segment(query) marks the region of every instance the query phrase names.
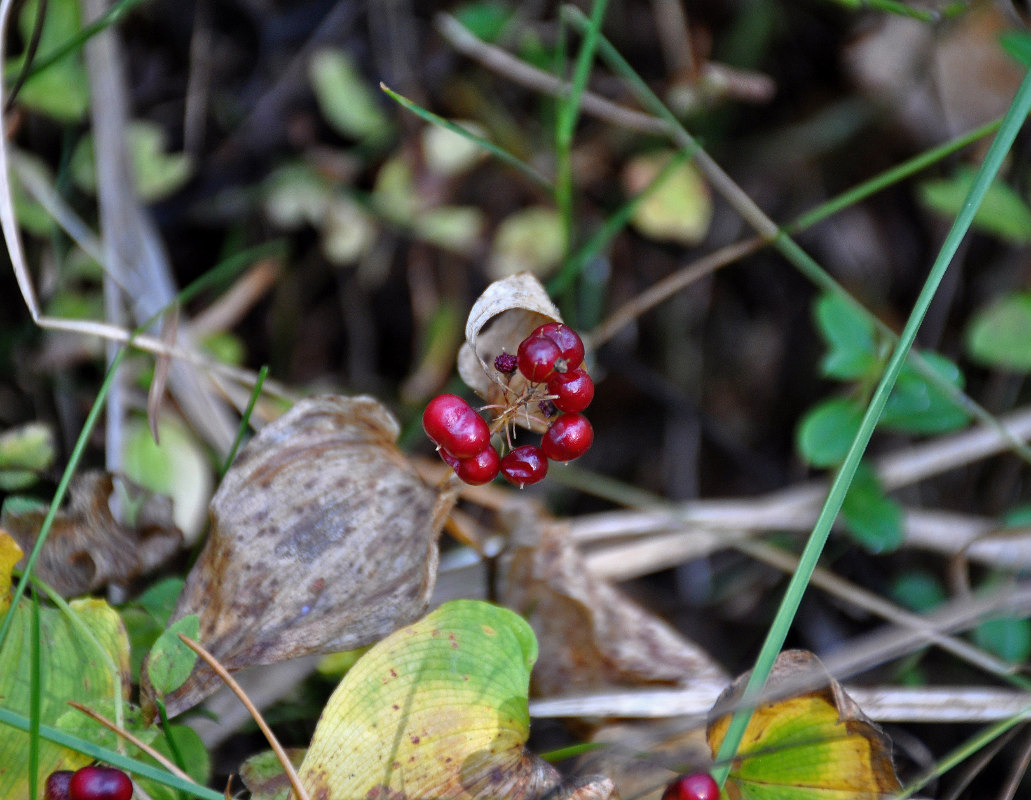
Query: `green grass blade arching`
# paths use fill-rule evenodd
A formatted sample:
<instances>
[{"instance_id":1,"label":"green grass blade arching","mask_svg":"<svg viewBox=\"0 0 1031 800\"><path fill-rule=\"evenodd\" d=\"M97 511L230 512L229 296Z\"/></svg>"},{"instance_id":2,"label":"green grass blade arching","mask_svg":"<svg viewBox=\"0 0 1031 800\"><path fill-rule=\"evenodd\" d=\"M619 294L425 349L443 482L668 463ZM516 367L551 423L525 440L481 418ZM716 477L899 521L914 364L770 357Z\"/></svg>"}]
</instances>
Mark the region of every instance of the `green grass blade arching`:
<instances>
[{"instance_id":1,"label":"green grass blade arching","mask_svg":"<svg viewBox=\"0 0 1031 800\"><path fill-rule=\"evenodd\" d=\"M783 644L850 484L921 324L952 259L969 228L975 214L1031 108L1031 70L1025 78L988 151L962 209L951 227L870 401L858 431L841 467L834 478L809 540L801 556L798 570L793 575L760 653L745 692L745 701L758 695ZM717 760L728 760L737 750L752 713L746 708L734 714ZM723 781L730 770L729 766L720 768L717 780Z\"/></svg>"},{"instance_id":2,"label":"green grass blade arching","mask_svg":"<svg viewBox=\"0 0 1031 800\"><path fill-rule=\"evenodd\" d=\"M527 163L490 141L448 120L433 113L394 91L381 82L380 87L389 97L407 110L426 121L466 138L502 162L516 169L550 192L554 193L554 187L548 178Z\"/></svg>"}]
</instances>

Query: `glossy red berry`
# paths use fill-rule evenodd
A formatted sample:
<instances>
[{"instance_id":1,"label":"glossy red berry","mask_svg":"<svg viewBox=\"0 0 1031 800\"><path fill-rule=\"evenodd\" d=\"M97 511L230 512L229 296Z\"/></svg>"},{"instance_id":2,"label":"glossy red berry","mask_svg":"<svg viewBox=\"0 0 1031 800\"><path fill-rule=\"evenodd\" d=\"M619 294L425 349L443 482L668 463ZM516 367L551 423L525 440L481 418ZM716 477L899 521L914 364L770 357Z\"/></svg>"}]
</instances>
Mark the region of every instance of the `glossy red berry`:
<instances>
[{"instance_id":1,"label":"glossy red berry","mask_svg":"<svg viewBox=\"0 0 1031 800\"><path fill-rule=\"evenodd\" d=\"M561 351L562 363L556 366L556 371L563 372L578 368L583 362L585 351L583 343L579 335L569 326L560 322L552 322L540 326L532 332L530 336L544 336L554 341Z\"/></svg>"},{"instance_id":2,"label":"glossy red berry","mask_svg":"<svg viewBox=\"0 0 1031 800\"><path fill-rule=\"evenodd\" d=\"M423 427L427 434L434 442L458 459L470 458L480 453L490 443L490 433L486 422L464 399L452 394L444 394L433 398L429 403L423 413Z\"/></svg>"},{"instance_id":3,"label":"glossy red berry","mask_svg":"<svg viewBox=\"0 0 1031 800\"><path fill-rule=\"evenodd\" d=\"M559 410L566 412L579 412L587 408L594 396L594 384L589 375L581 367L562 373L555 372L548 380L547 389L549 395L554 395L552 401Z\"/></svg>"},{"instance_id":4,"label":"glossy red berry","mask_svg":"<svg viewBox=\"0 0 1031 800\"><path fill-rule=\"evenodd\" d=\"M489 445L474 457L460 460L455 471L459 478L470 485L479 485L487 483L494 479L499 473L501 459L493 446Z\"/></svg>"},{"instance_id":5,"label":"glossy red berry","mask_svg":"<svg viewBox=\"0 0 1031 800\"><path fill-rule=\"evenodd\" d=\"M662 796L662 800L719 800L720 794L718 783L707 773L696 773L679 777L666 788Z\"/></svg>"},{"instance_id":6,"label":"glossy red berry","mask_svg":"<svg viewBox=\"0 0 1031 800\"><path fill-rule=\"evenodd\" d=\"M133 793L133 788L131 780L124 772L110 767L100 766L91 766L80 769L74 773L69 784L69 792L70 800L130 800Z\"/></svg>"},{"instance_id":7,"label":"glossy red berry","mask_svg":"<svg viewBox=\"0 0 1031 800\"><path fill-rule=\"evenodd\" d=\"M513 449L501 459L500 471L504 478L513 484L522 487L536 483L546 477L548 466L547 458L539 447L531 445L525 445Z\"/></svg>"},{"instance_id":8,"label":"glossy red berry","mask_svg":"<svg viewBox=\"0 0 1031 800\"><path fill-rule=\"evenodd\" d=\"M541 382L547 380L555 369L556 362L562 357L562 353L558 345L549 337L532 335L522 341L518 349L518 369L530 382Z\"/></svg>"},{"instance_id":9,"label":"glossy red berry","mask_svg":"<svg viewBox=\"0 0 1031 800\"><path fill-rule=\"evenodd\" d=\"M578 413L565 413L553 422L542 438L541 448L549 459L557 461L571 461L583 455L590 447L593 442L593 429L586 417Z\"/></svg>"},{"instance_id":10,"label":"glossy red berry","mask_svg":"<svg viewBox=\"0 0 1031 800\"><path fill-rule=\"evenodd\" d=\"M70 792L69 787L73 772L69 770L59 770L50 774L47 778L45 785L44 796L45 800L70 800Z\"/></svg>"}]
</instances>

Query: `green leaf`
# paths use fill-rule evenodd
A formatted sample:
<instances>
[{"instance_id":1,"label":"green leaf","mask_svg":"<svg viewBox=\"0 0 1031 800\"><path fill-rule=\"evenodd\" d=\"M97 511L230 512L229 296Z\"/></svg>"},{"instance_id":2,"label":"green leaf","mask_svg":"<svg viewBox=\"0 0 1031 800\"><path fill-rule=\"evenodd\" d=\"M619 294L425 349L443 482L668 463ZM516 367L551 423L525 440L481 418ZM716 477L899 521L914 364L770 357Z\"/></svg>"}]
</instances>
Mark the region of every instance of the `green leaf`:
<instances>
[{"instance_id":1,"label":"green leaf","mask_svg":"<svg viewBox=\"0 0 1031 800\"><path fill-rule=\"evenodd\" d=\"M182 756L182 765L189 776L199 784L207 784L210 777L211 767L210 755L199 735L191 728L185 725L169 725L153 743L154 748L172 762L176 761L175 750ZM177 800L179 795L173 788L150 781L140 781L144 788L154 800L166 797L170 800ZM169 741L170 737L176 742L174 751Z\"/></svg>"},{"instance_id":2,"label":"green leaf","mask_svg":"<svg viewBox=\"0 0 1031 800\"><path fill-rule=\"evenodd\" d=\"M1031 66L1031 36L1026 31L1020 30L1008 30L999 35L999 40L1001 45L1006 52L1025 67Z\"/></svg>"},{"instance_id":3,"label":"green leaf","mask_svg":"<svg viewBox=\"0 0 1031 800\"><path fill-rule=\"evenodd\" d=\"M85 116L89 106L88 78L79 54L71 53L51 65L40 73L28 79L22 87L18 96L19 103L64 122L77 122ZM76 0L48 0L36 58L37 62L45 59L77 34L80 29L79 7ZM30 0L23 6L19 19L19 27L24 42L30 39L39 8L39 0ZM7 74L20 71L25 61L24 54L8 62L4 69Z\"/></svg>"},{"instance_id":4,"label":"green leaf","mask_svg":"<svg viewBox=\"0 0 1031 800\"><path fill-rule=\"evenodd\" d=\"M401 629L379 642L350 669L325 707L300 770L301 780L313 797L363 798L374 794L393 798L399 791L410 797L509 796L512 787L505 782L529 778L524 747L529 732L528 691L530 671L537 655L537 642L528 624L513 612L479 601L460 600L447 603L417 623Z\"/></svg>"},{"instance_id":5,"label":"green leaf","mask_svg":"<svg viewBox=\"0 0 1031 800\"><path fill-rule=\"evenodd\" d=\"M372 91L365 78L347 54L340 50L324 49L313 54L309 66L309 76L321 111L328 123L341 135L375 144L381 142L392 135L393 127L391 121L378 103L378 95Z\"/></svg>"},{"instance_id":6,"label":"green leaf","mask_svg":"<svg viewBox=\"0 0 1031 800\"><path fill-rule=\"evenodd\" d=\"M1003 182L996 180L989 187L982 202L973 219L972 227L984 233L991 234L1015 244L1031 243L1031 209L1015 191ZM920 201L926 206L946 217L955 217L960 211L973 184L976 172L971 168L958 168L952 178L924 182L919 188Z\"/></svg>"},{"instance_id":7,"label":"green leaf","mask_svg":"<svg viewBox=\"0 0 1031 800\"><path fill-rule=\"evenodd\" d=\"M40 722L47 726L90 730L90 740L106 740L106 729L68 706L68 700L73 700L109 714L115 703L125 703L123 679L128 673L128 640L118 615L106 602L97 599L73 600L66 609L40 608L39 619L43 656L40 660ZM12 611L13 617L0 653L0 704L9 711L28 717L31 699L29 693L31 669L32 610L27 600L22 599ZM29 734L0 725L0 798L24 798L28 796ZM47 775L58 769L75 769L89 763L91 758L43 739L39 744L37 785L42 786ZM21 554L7 535L0 532L0 616L6 611L11 566Z\"/></svg>"},{"instance_id":8,"label":"green leaf","mask_svg":"<svg viewBox=\"0 0 1031 800\"><path fill-rule=\"evenodd\" d=\"M462 5L453 12L457 20L479 39L488 43L495 42L514 12L508 5L497 0L481 0Z\"/></svg>"},{"instance_id":9,"label":"green leaf","mask_svg":"<svg viewBox=\"0 0 1031 800\"><path fill-rule=\"evenodd\" d=\"M842 462L859 426L862 416L862 409L856 402L847 398L835 398L821 403L809 410L800 423L796 432L796 444L800 454L807 463L816 467L832 467Z\"/></svg>"},{"instance_id":10,"label":"green leaf","mask_svg":"<svg viewBox=\"0 0 1031 800\"><path fill-rule=\"evenodd\" d=\"M885 495L873 471L868 467L861 464L845 497L841 510L842 517L850 534L855 541L873 553L893 551L901 545L905 537L902 506Z\"/></svg>"},{"instance_id":11,"label":"green leaf","mask_svg":"<svg viewBox=\"0 0 1031 800\"><path fill-rule=\"evenodd\" d=\"M883 412L880 423L883 427L904 432L918 434L930 434L946 432L965 426L969 419L965 411L957 407L943 391L932 384L911 365L906 364L901 371ZM925 362L946 381L959 388L964 386L963 376L957 365L941 355L925 351L922 355Z\"/></svg>"},{"instance_id":12,"label":"green leaf","mask_svg":"<svg viewBox=\"0 0 1031 800\"><path fill-rule=\"evenodd\" d=\"M967 351L972 358L989 366L1024 372L1031 371L1031 292L1014 292L1004 296L994 303L976 314L967 329L965 341Z\"/></svg>"},{"instance_id":13,"label":"green leaf","mask_svg":"<svg viewBox=\"0 0 1031 800\"><path fill-rule=\"evenodd\" d=\"M1026 618L1002 617L981 622L973 631L973 637L976 644L1010 663L1019 664L1026 662L1031 655L1031 621Z\"/></svg>"},{"instance_id":14,"label":"green leaf","mask_svg":"<svg viewBox=\"0 0 1031 800\"><path fill-rule=\"evenodd\" d=\"M707 183L696 166L688 161L684 161L663 177L660 184L654 187L634 209L631 218L631 223L645 237L660 241L669 241L690 246L698 244L706 237L713 214L712 198ZM672 150L637 156L628 163L623 172L624 183L629 195L639 195L653 182L676 155Z\"/></svg>"},{"instance_id":15,"label":"green leaf","mask_svg":"<svg viewBox=\"0 0 1031 800\"><path fill-rule=\"evenodd\" d=\"M941 605L948 599L941 582L936 576L924 571L910 571L903 574L893 581L890 591L892 597L901 605L915 612L922 613L928 612Z\"/></svg>"},{"instance_id":16,"label":"green leaf","mask_svg":"<svg viewBox=\"0 0 1031 800\"><path fill-rule=\"evenodd\" d=\"M851 380L878 374L880 363L876 348L875 328L872 322L851 303L838 294L825 294L816 301L814 314L818 328L828 347L828 351L821 363L821 370L825 376L846 380Z\"/></svg>"},{"instance_id":17,"label":"green leaf","mask_svg":"<svg viewBox=\"0 0 1031 800\"><path fill-rule=\"evenodd\" d=\"M171 615L185 582L181 577L170 577L158 581L151 585L135 599L134 604L140 606L150 614L163 628L167 627Z\"/></svg>"},{"instance_id":18,"label":"green leaf","mask_svg":"<svg viewBox=\"0 0 1031 800\"><path fill-rule=\"evenodd\" d=\"M183 643L179 638L180 633L195 639L199 636L199 619L197 615L188 615L178 620L163 632L156 642L146 663L147 676L151 684L159 695L169 694L182 685L190 674L197 659L197 654Z\"/></svg>"}]
</instances>

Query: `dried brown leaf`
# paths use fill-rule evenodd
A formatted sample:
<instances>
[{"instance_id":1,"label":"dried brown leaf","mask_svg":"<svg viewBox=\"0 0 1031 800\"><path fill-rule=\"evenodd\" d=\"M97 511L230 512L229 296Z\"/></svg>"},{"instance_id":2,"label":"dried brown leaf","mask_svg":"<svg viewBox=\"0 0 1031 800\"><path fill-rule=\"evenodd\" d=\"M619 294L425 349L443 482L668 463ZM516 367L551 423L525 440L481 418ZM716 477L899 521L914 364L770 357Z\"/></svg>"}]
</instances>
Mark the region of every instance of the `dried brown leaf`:
<instances>
[{"instance_id":1,"label":"dried brown leaf","mask_svg":"<svg viewBox=\"0 0 1031 800\"><path fill-rule=\"evenodd\" d=\"M466 340L458 353L458 371L464 382L490 405L506 405L508 396L518 395L527 383L519 371L506 378L493 368L494 358L504 352L515 354L520 342L539 326L548 322L561 321L560 313L537 278L530 273L523 272L491 283L470 309L465 331ZM534 408L529 408L526 415L519 415L514 421L539 433L545 431L550 423Z\"/></svg>"},{"instance_id":2,"label":"dried brown leaf","mask_svg":"<svg viewBox=\"0 0 1031 800\"><path fill-rule=\"evenodd\" d=\"M502 603L525 615L537 634L541 656L534 674L534 691L540 695L566 694L619 686L663 683L710 687L715 697L729 678L706 652L605 581L591 574L581 554L569 540L563 526L523 512L503 568Z\"/></svg>"},{"instance_id":3,"label":"dried brown leaf","mask_svg":"<svg viewBox=\"0 0 1031 800\"><path fill-rule=\"evenodd\" d=\"M370 644L422 614L436 579L438 534L452 498L423 483L395 444L398 424L376 400L327 395L304 399L248 442L226 475L211 504L212 530L199 560L190 573L172 620L194 613L200 617L200 641L229 670L322 652L346 650ZM185 684L165 700L170 715L192 707L217 687L217 678L201 663Z\"/></svg>"},{"instance_id":4,"label":"dried brown leaf","mask_svg":"<svg viewBox=\"0 0 1031 800\"><path fill-rule=\"evenodd\" d=\"M63 596L69 597L86 593L111 582L123 583L160 565L176 553L182 544L182 534L173 522L172 502L167 496L151 493L124 478L99 471L92 471L79 474L71 483L68 509L58 512L33 572ZM31 552L46 513L40 510L20 513L4 512L0 520L0 526L8 531L26 553ZM112 508L117 508L122 522L115 518Z\"/></svg>"}]
</instances>

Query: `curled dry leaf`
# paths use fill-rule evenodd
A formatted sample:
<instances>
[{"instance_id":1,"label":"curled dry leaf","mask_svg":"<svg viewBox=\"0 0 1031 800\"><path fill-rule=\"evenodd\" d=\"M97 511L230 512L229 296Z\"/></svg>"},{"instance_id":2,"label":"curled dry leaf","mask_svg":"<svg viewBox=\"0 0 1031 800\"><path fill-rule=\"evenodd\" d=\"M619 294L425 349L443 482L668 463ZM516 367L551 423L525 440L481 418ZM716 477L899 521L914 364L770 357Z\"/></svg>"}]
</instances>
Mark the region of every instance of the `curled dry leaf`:
<instances>
[{"instance_id":1,"label":"curled dry leaf","mask_svg":"<svg viewBox=\"0 0 1031 800\"><path fill-rule=\"evenodd\" d=\"M616 686L664 683L706 687L714 698L726 684L729 677L706 652L605 581L592 575L578 549L568 540L564 526L522 509L516 517L517 521L502 568L501 600L505 605L527 616L537 635L543 657L534 675L535 694L544 695L574 693Z\"/></svg>"},{"instance_id":2,"label":"curled dry leaf","mask_svg":"<svg viewBox=\"0 0 1031 800\"><path fill-rule=\"evenodd\" d=\"M521 342L536 328L545 323L562 320L560 314L541 283L534 275L524 272L491 283L470 309L465 329L466 340L458 353L458 370L462 380L490 405L506 405L504 385L517 395L527 382L518 371L508 378L499 374L493 367L494 358L503 352L515 354ZM528 413L517 417L515 422L537 432L545 432L550 422L535 409L528 409Z\"/></svg>"},{"instance_id":3,"label":"curled dry leaf","mask_svg":"<svg viewBox=\"0 0 1031 800\"><path fill-rule=\"evenodd\" d=\"M202 554L189 575L171 621L196 613L200 620L199 640L229 670L317 653L353 649L375 641L424 612L436 578L438 534L453 498L424 484L395 444L399 426L374 398L328 395L303 399L279 419L263 428L241 451L211 502L211 530ZM164 699L170 715L189 709L217 687L217 677L201 662L184 685Z\"/></svg>"},{"instance_id":4,"label":"curled dry leaf","mask_svg":"<svg viewBox=\"0 0 1031 800\"><path fill-rule=\"evenodd\" d=\"M730 800L766 800L797 796L820 800L888 800L901 788L893 767L890 738L867 717L811 652L800 650L782 652L773 667L763 695L771 698L755 707L728 779L726 790ZM718 699L711 713L706 735L715 758L734 712L743 697L749 676L748 672L736 680Z\"/></svg>"},{"instance_id":5,"label":"curled dry leaf","mask_svg":"<svg viewBox=\"0 0 1031 800\"><path fill-rule=\"evenodd\" d=\"M536 800L544 796L558 800L609 800L613 786L605 779L586 779L564 786L556 769L525 749L529 728L527 695L530 672L538 650L527 622L509 610L478 601L460 600L446 603L419 622L395 632L365 653L346 675L324 708L298 776L313 800L404 800L408 798Z\"/></svg>"},{"instance_id":6,"label":"curled dry leaf","mask_svg":"<svg viewBox=\"0 0 1031 800\"><path fill-rule=\"evenodd\" d=\"M182 534L173 522L172 500L163 495L153 494L124 478L97 470L77 475L71 484L68 508L57 514L33 572L62 595L68 597L86 593L112 582L121 583L154 569L177 552L182 542ZM32 550L46 513L44 509L22 512L4 512L0 520L0 526L8 531L26 553ZM118 520L112 510L118 508Z\"/></svg>"}]
</instances>

